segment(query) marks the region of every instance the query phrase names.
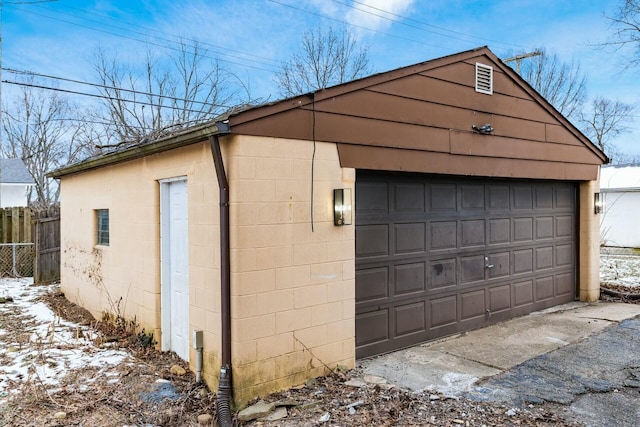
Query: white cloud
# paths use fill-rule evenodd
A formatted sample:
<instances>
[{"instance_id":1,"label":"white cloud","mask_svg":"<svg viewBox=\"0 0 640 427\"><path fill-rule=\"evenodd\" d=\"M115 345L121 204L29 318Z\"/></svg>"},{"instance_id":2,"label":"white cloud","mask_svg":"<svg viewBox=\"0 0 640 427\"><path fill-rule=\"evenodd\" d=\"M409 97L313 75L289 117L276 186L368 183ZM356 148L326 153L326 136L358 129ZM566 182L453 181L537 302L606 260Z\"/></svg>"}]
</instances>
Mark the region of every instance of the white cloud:
<instances>
[{"instance_id":1,"label":"white cloud","mask_svg":"<svg viewBox=\"0 0 640 427\"><path fill-rule=\"evenodd\" d=\"M369 29L376 30L387 28L395 21L399 19L396 15L401 15L407 12L415 0L364 0L354 4L352 8L347 13L345 18L351 25L365 27Z\"/></svg>"}]
</instances>

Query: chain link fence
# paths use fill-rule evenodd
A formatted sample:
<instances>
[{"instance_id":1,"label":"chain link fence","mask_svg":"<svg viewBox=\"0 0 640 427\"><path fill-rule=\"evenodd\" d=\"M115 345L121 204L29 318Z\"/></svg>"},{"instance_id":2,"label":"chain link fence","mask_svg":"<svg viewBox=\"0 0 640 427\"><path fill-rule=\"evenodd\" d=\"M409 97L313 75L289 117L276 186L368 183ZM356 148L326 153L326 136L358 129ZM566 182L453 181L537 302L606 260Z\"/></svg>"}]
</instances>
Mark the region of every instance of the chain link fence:
<instances>
[{"instance_id":1,"label":"chain link fence","mask_svg":"<svg viewBox=\"0 0 640 427\"><path fill-rule=\"evenodd\" d=\"M0 243L0 273L1 277L33 277L34 261L35 252L33 243Z\"/></svg>"}]
</instances>

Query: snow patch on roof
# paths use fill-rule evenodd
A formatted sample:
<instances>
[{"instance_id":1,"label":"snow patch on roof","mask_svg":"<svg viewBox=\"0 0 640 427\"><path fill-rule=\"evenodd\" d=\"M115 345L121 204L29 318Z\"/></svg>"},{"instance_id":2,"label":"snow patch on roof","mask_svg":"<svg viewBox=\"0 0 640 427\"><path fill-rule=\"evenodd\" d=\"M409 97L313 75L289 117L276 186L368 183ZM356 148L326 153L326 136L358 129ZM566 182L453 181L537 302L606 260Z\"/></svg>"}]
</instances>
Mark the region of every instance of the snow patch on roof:
<instances>
[{"instance_id":1,"label":"snow patch on roof","mask_svg":"<svg viewBox=\"0 0 640 427\"><path fill-rule=\"evenodd\" d=\"M621 189L640 188L640 165L634 165L632 166L605 166L601 168L600 181L600 189Z\"/></svg>"}]
</instances>

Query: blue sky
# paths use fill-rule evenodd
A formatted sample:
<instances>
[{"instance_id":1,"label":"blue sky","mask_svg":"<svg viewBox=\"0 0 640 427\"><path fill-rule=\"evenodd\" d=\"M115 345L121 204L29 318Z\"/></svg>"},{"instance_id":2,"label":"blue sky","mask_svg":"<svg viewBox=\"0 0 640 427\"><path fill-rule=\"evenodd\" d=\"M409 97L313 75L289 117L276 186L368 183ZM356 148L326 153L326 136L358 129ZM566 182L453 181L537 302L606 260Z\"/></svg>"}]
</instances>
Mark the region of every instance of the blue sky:
<instances>
[{"instance_id":1,"label":"blue sky","mask_svg":"<svg viewBox=\"0 0 640 427\"><path fill-rule=\"evenodd\" d=\"M298 46L302 33L314 28L345 25L361 43L368 45L374 71L379 72L486 45L503 59L514 53L544 47L550 53L557 53L565 62L578 61L587 76L589 97L601 96L633 104L640 103L637 69L624 70L622 59L624 52L598 47L613 32L605 15L612 16L619 1L507 0L503 1L421 0L183 0L179 1L149 0L59 0L54 2L25 4L33 0L4 0L2 4L2 67L88 81L97 81L91 65L98 46L130 60L141 57L146 49L144 42L151 42L158 50L181 37L197 39L228 69L249 85L253 98L278 99L278 91L272 75L282 61L286 61ZM635 117L630 126L632 132L618 139L618 146L625 152L640 153L640 120ZM5 83L2 94L6 103L15 91ZM3 72L4 80L14 78L10 73Z\"/></svg>"}]
</instances>

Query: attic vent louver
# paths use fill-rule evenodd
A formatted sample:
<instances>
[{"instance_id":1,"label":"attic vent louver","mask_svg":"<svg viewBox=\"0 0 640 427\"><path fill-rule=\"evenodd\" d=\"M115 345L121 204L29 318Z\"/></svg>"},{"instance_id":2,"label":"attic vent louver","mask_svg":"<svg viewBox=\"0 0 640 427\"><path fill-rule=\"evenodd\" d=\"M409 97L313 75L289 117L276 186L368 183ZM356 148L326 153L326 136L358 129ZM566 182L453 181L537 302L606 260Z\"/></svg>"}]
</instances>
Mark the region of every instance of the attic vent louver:
<instances>
[{"instance_id":1,"label":"attic vent louver","mask_svg":"<svg viewBox=\"0 0 640 427\"><path fill-rule=\"evenodd\" d=\"M478 92L491 95L493 90L493 67L479 63L476 63L476 71L475 90Z\"/></svg>"}]
</instances>

